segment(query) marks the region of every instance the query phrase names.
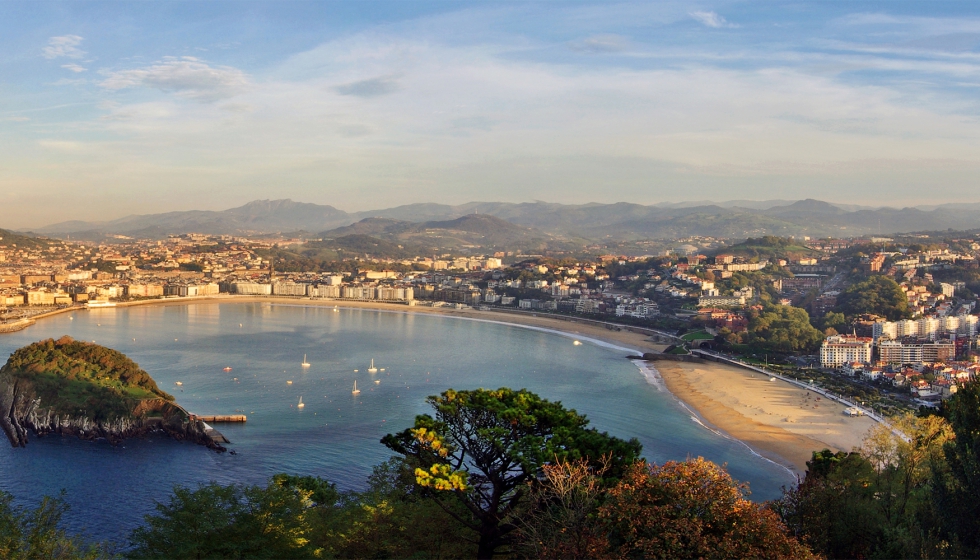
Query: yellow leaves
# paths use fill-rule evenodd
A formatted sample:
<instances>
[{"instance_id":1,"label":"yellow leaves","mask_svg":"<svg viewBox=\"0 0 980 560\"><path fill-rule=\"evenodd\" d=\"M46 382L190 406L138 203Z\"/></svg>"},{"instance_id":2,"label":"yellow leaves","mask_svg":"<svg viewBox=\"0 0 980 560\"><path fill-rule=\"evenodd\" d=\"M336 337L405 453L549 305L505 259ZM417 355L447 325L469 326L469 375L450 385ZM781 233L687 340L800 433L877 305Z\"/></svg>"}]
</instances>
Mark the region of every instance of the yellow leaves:
<instances>
[{"instance_id":1,"label":"yellow leaves","mask_svg":"<svg viewBox=\"0 0 980 560\"><path fill-rule=\"evenodd\" d=\"M435 432L422 427L422 428L413 429L411 433L420 444L435 453L440 457L444 458L448 456L449 450L443 438Z\"/></svg>"},{"instance_id":2,"label":"yellow leaves","mask_svg":"<svg viewBox=\"0 0 980 560\"><path fill-rule=\"evenodd\" d=\"M433 488L437 490L448 491L454 490L463 491L467 490L467 473L463 471L453 471L449 465L443 463L439 463L432 466L428 471L421 468L415 468L416 481L420 486Z\"/></svg>"}]
</instances>

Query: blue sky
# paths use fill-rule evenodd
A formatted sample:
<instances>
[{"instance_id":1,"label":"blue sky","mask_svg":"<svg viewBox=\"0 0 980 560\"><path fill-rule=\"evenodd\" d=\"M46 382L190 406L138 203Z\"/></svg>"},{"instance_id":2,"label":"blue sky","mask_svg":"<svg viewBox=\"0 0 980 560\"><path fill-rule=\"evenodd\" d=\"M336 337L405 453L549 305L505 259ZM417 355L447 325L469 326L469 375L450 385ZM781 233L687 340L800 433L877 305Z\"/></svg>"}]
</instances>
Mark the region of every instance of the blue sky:
<instances>
[{"instance_id":1,"label":"blue sky","mask_svg":"<svg viewBox=\"0 0 980 560\"><path fill-rule=\"evenodd\" d=\"M36 227L68 219L110 219L129 214L191 209L226 209L258 198L290 198L354 211L418 202L460 203L474 200L586 202L817 198L836 202L895 206L980 200L980 4L973 2L299 2L7 2L0 5L0 227Z\"/></svg>"}]
</instances>

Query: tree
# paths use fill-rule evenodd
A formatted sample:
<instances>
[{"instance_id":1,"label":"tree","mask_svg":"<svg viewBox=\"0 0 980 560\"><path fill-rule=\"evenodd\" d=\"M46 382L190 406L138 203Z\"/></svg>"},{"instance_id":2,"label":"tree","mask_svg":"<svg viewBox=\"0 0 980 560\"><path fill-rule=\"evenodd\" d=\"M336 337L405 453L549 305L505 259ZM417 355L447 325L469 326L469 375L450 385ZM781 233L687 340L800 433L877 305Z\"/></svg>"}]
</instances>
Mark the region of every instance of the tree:
<instances>
[{"instance_id":1,"label":"tree","mask_svg":"<svg viewBox=\"0 0 980 560\"><path fill-rule=\"evenodd\" d=\"M735 483L724 469L701 458L681 462L668 462L661 466L636 463L618 485L611 489L599 510L599 517L609 532L607 548L601 556L627 558L812 558L810 551L789 534L776 514L762 505L753 503L745 498L743 487Z\"/></svg>"},{"instance_id":2,"label":"tree","mask_svg":"<svg viewBox=\"0 0 980 560\"><path fill-rule=\"evenodd\" d=\"M566 410L559 402L552 403L528 391L502 388L497 390L446 391L438 396L431 396L426 400L435 410L435 417L423 415L417 417L414 426L399 433L386 435L381 442L404 457L414 469L417 485L432 490L431 496L462 523L478 533L478 558L491 558L495 550L508 542L510 533L516 529L515 516L526 496L528 484L533 484L545 465L551 462L585 459L593 463L608 455L610 477L622 476L628 465L640 457L641 446L635 439L624 441L588 427L588 419L573 410ZM447 495L453 496L465 506L469 516L457 516L446 500Z\"/></svg>"},{"instance_id":3,"label":"tree","mask_svg":"<svg viewBox=\"0 0 980 560\"><path fill-rule=\"evenodd\" d=\"M59 526L61 518L69 507L63 498L44 497L36 508L32 510L13 505L13 496L0 490L0 558L7 560L28 560L41 559L66 560L94 560L111 557L101 545L85 545L77 538L67 535Z\"/></svg>"},{"instance_id":4,"label":"tree","mask_svg":"<svg viewBox=\"0 0 980 560\"><path fill-rule=\"evenodd\" d=\"M805 310L795 307L783 305L766 305L762 311L750 313L746 342L761 351L767 351L789 353L811 350L817 347L823 339L823 335L810 324L809 316Z\"/></svg>"},{"instance_id":5,"label":"tree","mask_svg":"<svg viewBox=\"0 0 980 560\"><path fill-rule=\"evenodd\" d=\"M844 331L847 325L845 317L843 313L829 311L820 319L820 323L818 326L823 329L832 329L839 333Z\"/></svg>"},{"instance_id":6,"label":"tree","mask_svg":"<svg viewBox=\"0 0 980 560\"><path fill-rule=\"evenodd\" d=\"M323 550L323 557L356 558L461 558L474 556L476 551L474 533L454 519L433 500L429 499L417 492L414 471L398 458L393 459L376 466L368 479L368 488L361 492L347 492L342 495L337 507L322 511L322 517L313 521L315 545ZM454 503L456 515L466 515L462 504Z\"/></svg>"},{"instance_id":7,"label":"tree","mask_svg":"<svg viewBox=\"0 0 980 560\"><path fill-rule=\"evenodd\" d=\"M581 459L574 461L561 461L543 466L545 481L532 489L528 506L520 516L515 549L518 557L561 560L568 558L592 558L600 556L608 547L608 539L598 519L598 509L607 487L602 483L607 466L590 466L588 461Z\"/></svg>"},{"instance_id":8,"label":"tree","mask_svg":"<svg viewBox=\"0 0 980 560\"><path fill-rule=\"evenodd\" d=\"M833 452L826 450L814 453L805 478L797 488L787 491L775 507L792 531L815 551L832 558L844 557L900 558L949 556L953 548L938 533L939 517L932 501L934 469L941 467L943 446L951 437L951 428L941 417L934 415L919 417L908 415L892 419L891 425L878 425L871 429L859 452Z\"/></svg>"},{"instance_id":9,"label":"tree","mask_svg":"<svg viewBox=\"0 0 980 560\"><path fill-rule=\"evenodd\" d=\"M315 556L316 552L310 543L312 528L308 513L312 508L332 506L338 496L332 485L318 478L277 475L267 487L235 485L224 486L213 482L193 490L177 485L168 504L157 503L157 514L145 516L146 525L133 531L130 540L132 547L128 557L142 559L196 558L307 558Z\"/></svg>"},{"instance_id":10,"label":"tree","mask_svg":"<svg viewBox=\"0 0 980 560\"><path fill-rule=\"evenodd\" d=\"M838 298L837 311L842 312L848 317L852 317L863 314L873 314L883 316L892 321L903 319L911 317L907 297L896 282L889 277L881 275L873 275L866 280L852 285L842 292Z\"/></svg>"},{"instance_id":11,"label":"tree","mask_svg":"<svg viewBox=\"0 0 980 560\"><path fill-rule=\"evenodd\" d=\"M980 383L967 383L951 398L944 403L942 412L951 426L954 437L943 445L943 453L948 466L946 472L936 472L935 494L936 507L942 517L944 533L953 540L961 542L968 552L974 555L980 554Z\"/></svg>"}]
</instances>

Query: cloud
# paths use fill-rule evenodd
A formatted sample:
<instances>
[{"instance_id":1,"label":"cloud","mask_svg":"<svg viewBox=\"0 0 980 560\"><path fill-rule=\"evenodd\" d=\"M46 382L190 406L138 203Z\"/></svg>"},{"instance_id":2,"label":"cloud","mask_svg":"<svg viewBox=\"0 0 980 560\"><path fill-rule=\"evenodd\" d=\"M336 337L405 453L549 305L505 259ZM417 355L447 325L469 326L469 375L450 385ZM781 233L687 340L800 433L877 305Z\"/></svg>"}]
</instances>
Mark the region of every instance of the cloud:
<instances>
[{"instance_id":1,"label":"cloud","mask_svg":"<svg viewBox=\"0 0 980 560\"><path fill-rule=\"evenodd\" d=\"M200 101L213 101L232 97L246 90L249 82L245 73L238 69L226 66L212 66L194 57L167 58L147 68L110 72L100 86L113 91L136 87L146 87L176 93L181 96Z\"/></svg>"},{"instance_id":2,"label":"cloud","mask_svg":"<svg viewBox=\"0 0 980 560\"><path fill-rule=\"evenodd\" d=\"M613 34L602 34L592 36L579 41L569 42L569 47L577 51L591 53L600 53L621 52L625 50L629 47L629 42L625 37Z\"/></svg>"},{"instance_id":3,"label":"cloud","mask_svg":"<svg viewBox=\"0 0 980 560\"><path fill-rule=\"evenodd\" d=\"M66 35L64 36L58 36L50 38L47 46L42 49L43 57L50 59L55 59L61 57L65 57L75 59L79 59L85 56L85 52L77 47L82 42L83 38L76 35Z\"/></svg>"},{"instance_id":4,"label":"cloud","mask_svg":"<svg viewBox=\"0 0 980 560\"><path fill-rule=\"evenodd\" d=\"M375 78L357 81L341 85L334 88L339 94L344 95L366 98L378 97L390 94L398 91L399 86L393 77L379 77Z\"/></svg>"},{"instance_id":5,"label":"cloud","mask_svg":"<svg viewBox=\"0 0 980 560\"><path fill-rule=\"evenodd\" d=\"M87 69L77 64L71 63L73 64L67 64L63 65L61 67L76 73L79 73L87 71Z\"/></svg>"},{"instance_id":6,"label":"cloud","mask_svg":"<svg viewBox=\"0 0 980 560\"><path fill-rule=\"evenodd\" d=\"M86 150L86 144L76 141L54 140L42 140L37 143L42 147L52 150L70 153L77 153Z\"/></svg>"},{"instance_id":7,"label":"cloud","mask_svg":"<svg viewBox=\"0 0 980 560\"><path fill-rule=\"evenodd\" d=\"M8 117L4 120L14 122L27 122L31 120L30 118L22 116L14 116L12 117Z\"/></svg>"},{"instance_id":8,"label":"cloud","mask_svg":"<svg viewBox=\"0 0 980 560\"><path fill-rule=\"evenodd\" d=\"M706 26L713 28L733 28L738 26L731 23L715 12L711 11L697 11L689 13L689 15L696 20Z\"/></svg>"}]
</instances>

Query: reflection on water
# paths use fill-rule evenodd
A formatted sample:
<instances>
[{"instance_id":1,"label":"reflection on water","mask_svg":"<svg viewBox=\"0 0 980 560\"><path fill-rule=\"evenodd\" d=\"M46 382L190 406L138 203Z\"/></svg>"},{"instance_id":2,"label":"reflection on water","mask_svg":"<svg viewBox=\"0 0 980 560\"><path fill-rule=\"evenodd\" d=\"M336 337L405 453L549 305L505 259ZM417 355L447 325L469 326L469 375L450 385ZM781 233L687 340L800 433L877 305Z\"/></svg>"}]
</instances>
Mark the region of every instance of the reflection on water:
<instances>
[{"instance_id":1,"label":"reflection on water","mask_svg":"<svg viewBox=\"0 0 980 560\"><path fill-rule=\"evenodd\" d=\"M272 304L202 303L187 305L107 309L57 316L21 332L0 337L0 351L8 353L35 340L67 334L81 340L93 340L128 354L187 409L198 414L248 414L248 423L221 425L238 454L233 456L153 436L117 447L62 438L33 439L25 450L0 446L0 487L26 502L65 489L72 507L67 520L73 529L85 528L94 537L120 539L177 484L190 486L209 481L261 484L277 472L312 474L328 478L342 488L360 488L371 467L390 456L379 441L385 434L410 426L416 414L427 412L423 398L449 388L524 387L586 414L595 426L622 438L637 437L643 443L646 457L656 462L698 456L727 464L734 477L751 483L754 499L776 498L780 487L793 481L785 470L751 454L745 447L699 427L668 393L659 392L621 352L588 344L575 347L567 337L504 325L416 314L410 314ZM371 359L385 372L367 372ZM350 394L355 379L361 394ZM304 353L312 366L301 367ZM295 407L302 395L305 408Z\"/></svg>"}]
</instances>

